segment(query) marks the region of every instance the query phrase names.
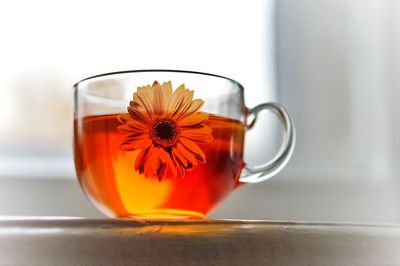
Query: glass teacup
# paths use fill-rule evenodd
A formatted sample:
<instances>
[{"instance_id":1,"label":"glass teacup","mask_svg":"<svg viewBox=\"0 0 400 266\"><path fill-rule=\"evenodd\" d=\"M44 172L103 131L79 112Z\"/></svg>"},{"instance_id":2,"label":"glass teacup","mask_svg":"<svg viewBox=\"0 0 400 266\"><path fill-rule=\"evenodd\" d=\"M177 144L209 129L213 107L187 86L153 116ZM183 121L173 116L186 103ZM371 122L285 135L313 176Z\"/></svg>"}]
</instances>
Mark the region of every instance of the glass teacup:
<instances>
[{"instance_id":1,"label":"glass teacup","mask_svg":"<svg viewBox=\"0 0 400 266\"><path fill-rule=\"evenodd\" d=\"M82 80L75 85L74 142L75 166L80 185L87 196L102 212L113 217L202 218L227 195L241 184L260 182L276 174L286 165L294 149L295 135L293 125L289 116L283 107L276 103L264 103L250 110L244 106L243 87L237 82L228 78L210 74L186 71L162 70L141 70L111 73L95 76ZM281 149L271 161L259 166L250 166L244 163L243 158L244 134L255 125L258 113L263 110L269 110L276 114L285 130Z\"/></svg>"}]
</instances>

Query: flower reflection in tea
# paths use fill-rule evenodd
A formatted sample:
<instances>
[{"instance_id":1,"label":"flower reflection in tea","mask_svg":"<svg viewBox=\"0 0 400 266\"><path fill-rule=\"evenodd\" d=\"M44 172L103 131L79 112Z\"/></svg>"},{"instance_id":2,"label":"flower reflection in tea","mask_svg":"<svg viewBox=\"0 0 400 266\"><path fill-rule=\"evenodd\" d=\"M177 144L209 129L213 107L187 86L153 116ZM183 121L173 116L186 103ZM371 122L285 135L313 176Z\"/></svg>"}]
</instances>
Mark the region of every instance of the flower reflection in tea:
<instances>
[{"instance_id":1,"label":"flower reflection in tea","mask_svg":"<svg viewBox=\"0 0 400 266\"><path fill-rule=\"evenodd\" d=\"M118 130L125 135L120 147L123 151L130 151L141 150L135 161L135 170L147 177L156 177L161 181L168 174L174 177L184 177L186 171L191 169L197 166L198 162L203 163L207 162L205 154L198 144L203 144L208 143L213 140L211 128L205 124L209 117L208 113L199 111L205 102L199 99L193 99L193 92L186 88L184 84L180 85L173 93L171 82L165 82L160 85L156 80L152 86L148 85L147 86L139 87L133 95L133 99L128 106L128 114L122 114L117 118L123 125L118 126Z\"/></svg>"}]
</instances>

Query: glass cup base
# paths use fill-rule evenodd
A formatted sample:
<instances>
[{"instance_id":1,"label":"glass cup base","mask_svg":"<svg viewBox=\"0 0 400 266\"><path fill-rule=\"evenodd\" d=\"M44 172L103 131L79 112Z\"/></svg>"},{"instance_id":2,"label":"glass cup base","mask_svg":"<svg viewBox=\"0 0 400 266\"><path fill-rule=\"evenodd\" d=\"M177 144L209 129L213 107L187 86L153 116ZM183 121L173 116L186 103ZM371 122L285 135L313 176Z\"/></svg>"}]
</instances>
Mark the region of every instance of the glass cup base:
<instances>
[{"instance_id":1,"label":"glass cup base","mask_svg":"<svg viewBox=\"0 0 400 266\"><path fill-rule=\"evenodd\" d=\"M199 219L204 218L204 214L199 212L183 210L175 209L156 209L153 211L149 211L137 213L130 215L124 215L117 217L120 218L144 219Z\"/></svg>"}]
</instances>

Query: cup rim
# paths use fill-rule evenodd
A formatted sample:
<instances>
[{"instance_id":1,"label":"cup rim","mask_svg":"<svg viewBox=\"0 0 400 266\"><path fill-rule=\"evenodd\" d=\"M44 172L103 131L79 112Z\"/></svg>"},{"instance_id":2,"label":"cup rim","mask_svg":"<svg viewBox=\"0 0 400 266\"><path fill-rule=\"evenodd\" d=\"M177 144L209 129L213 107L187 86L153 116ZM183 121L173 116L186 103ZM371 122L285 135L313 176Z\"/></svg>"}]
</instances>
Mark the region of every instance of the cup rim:
<instances>
[{"instance_id":1,"label":"cup rim","mask_svg":"<svg viewBox=\"0 0 400 266\"><path fill-rule=\"evenodd\" d=\"M87 77L77 82L73 85L73 88L78 89L79 84L86 81L102 77L121 74L137 73L156 72L165 72L178 73L195 74L208 76L220 78L230 81L236 84L243 93L244 89L244 88L242 84L235 80L221 75L213 74L204 72L187 70L164 69L163 69L139 69L135 70L127 70L111 72L104 73Z\"/></svg>"}]
</instances>

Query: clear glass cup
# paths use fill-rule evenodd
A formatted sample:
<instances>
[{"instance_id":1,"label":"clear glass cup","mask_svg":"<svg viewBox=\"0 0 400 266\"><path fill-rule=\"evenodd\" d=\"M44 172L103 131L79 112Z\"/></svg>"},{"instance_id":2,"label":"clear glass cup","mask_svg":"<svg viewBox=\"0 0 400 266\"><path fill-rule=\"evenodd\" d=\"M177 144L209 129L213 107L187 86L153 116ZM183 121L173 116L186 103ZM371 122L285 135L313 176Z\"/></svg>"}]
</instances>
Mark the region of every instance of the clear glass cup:
<instances>
[{"instance_id":1,"label":"clear glass cup","mask_svg":"<svg viewBox=\"0 0 400 266\"><path fill-rule=\"evenodd\" d=\"M211 74L187 71L165 70L140 70L109 73L87 78L75 84L74 135L74 149L76 172L83 191L95 206L108 215L114 217L139 217L198 218L203 217L227 195L236 188L246 183L257 183L274 175L284 167L291 156L295 141L295 132L290 117L283 107L276 103L265 103L248 110L244 104L244 88L237 82L228 78ZM250 166L243 161L244 138L246 131L251 129L257 120L257 115L264 110L268 110L276 114L283 127L284 136L281 148L274 158L262 165Z\"/></svg>"}]
</instances>

